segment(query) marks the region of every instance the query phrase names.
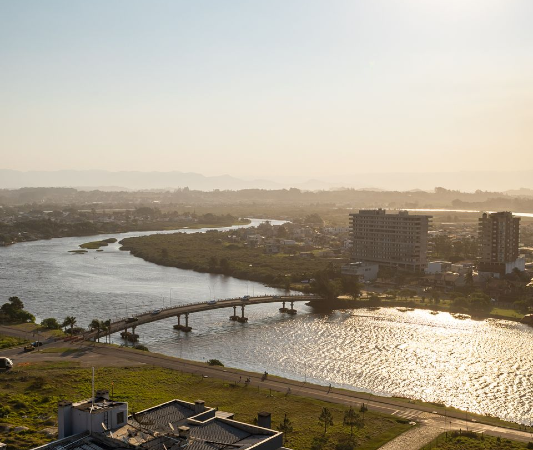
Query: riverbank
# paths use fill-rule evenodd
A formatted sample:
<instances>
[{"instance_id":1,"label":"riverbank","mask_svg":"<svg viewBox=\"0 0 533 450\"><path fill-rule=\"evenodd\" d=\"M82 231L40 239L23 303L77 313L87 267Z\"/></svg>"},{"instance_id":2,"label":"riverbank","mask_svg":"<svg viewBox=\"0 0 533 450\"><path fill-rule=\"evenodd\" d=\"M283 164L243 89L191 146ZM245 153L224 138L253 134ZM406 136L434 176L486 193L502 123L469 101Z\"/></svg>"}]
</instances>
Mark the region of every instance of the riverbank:
<instances>
[{"instance_id":1,"label":"riverbank","mask_svg":"<svg viewBox=\"0 0 533 450\"><path fill-rule=\"evenodd\" d=\"M290 289L292 283L311 278L316 272L324 270L330 265L335 270L348 260L342 258L300 257L291 252L288 245L287 252L281 252L274 254L266 253L264 248L258 248L246 245L240 242L233 242L232 232L213 232L213 233L154 235L128 238L121 240L122 250L129 251L133 255L149 262L168 267L172 267L204 273L221 274L240 279L258 282L274 287Z\"/></svg>"},{"instance_id":2,"label":"riverbank","mask_svg":"<svg viewBox=\"0 0 533 450\"><path fill-rule=\"evenodd\" d=\"M252 421L260 410L271 411L274 428L287 412L295 431L289 434L287 445L296 449L314 449L324 429L317 422L322 407L332 410L335 426L328 430L327 441L317 448L330 449L349 435L349 428L342 426L344 411L351 405L357 412L363 402L369 409L365 416L365 428L354 430L359 444L357 448L376 449L410 427L408 421L422 422L430 420L439 427L446 417L448 429L474 429L485 433L525 442L529 441L529 433L517 430L519 425L488 417L468 414L468 421L464 421L466 413L430 403L414 402L402 399L377 396L271 376L263 381L262 374L225 367L210 366L206 363L183 360L155 353L142 352L131 349L96 343L75 345L60 341L44 346L41 352L23 353L18 348L5 351L1 354L11 357L15 363L14 379L20 381L20 370L26 377L23 383L12 383L10 390L0 386L0 399L13 410L9 422L30 427L28 438L43 438L38 429L55 416L56 400L60 396L71 399L85 398L90 395L90 366L96 366L96 386L109 388L106 383L113 379L115 398L129 402L132 412L176 397L192 401L202 397L208 405L235 412L237 420ZM37 381L47 387L37 395L49 399L38 403L45 419L37 421L22 417L27 413L23 407L16 409L14 403L30 404L36 393L28 394L27 387ZM29 447L19 442L18 448L24 449ZM250 377L250 383L243 382Z\"/></svg>"},{"instance_id":3,"label":"riverbank","mask_svg":"<svg viewBox=\"0 0 533 450\"><path fill-rule=\"evenodd\" d=\"M228 220L224 215L220 218L209 222L158 221L130 222L126 223L110 222L99 223L87 222L68 223L45 221L27 221L10 225L0 223L0 247L6 247L18 243L69 237L78 237L93 236L105 234L115 234L131 232L162 231L188 229L193 229L227 227L250 224L250 219L234 219Z\"/></svg>"},{"instance_id":4,"label":"riverbank","mask_svg":"<svg viewBox=\"0 0 533 450\"><path fill-rule=\"evenodd\" d=\"M304 450L314 448L333 449L339 442L351 441L359 449L374 450L410 428L406 420L375 411L368 411L358 427L354 427L353 437L350 437L350 428L343 425L344 413L348 408L345 404L312 398L301 394L297 388L290 392L273 389L266 383L261 383L257 374L251 375L221 368L219 372L213 371L199 363L191 367L191 363L154 355L141 366L136 360L144 356L132 350L97 345L73 348L60 352L47 352L47 346L39 353L10 355L16 367L4 375L10 387L0 386L0 397L3 407L10 410L9 417L1 419L0 440L15 448L23 450L53 439L41 431L55 426L57 414L57 398L77 400L90 396L91 382L90 369L79 367L85 359L95 356L102 363L122 354L122 367L96 366L96 387L110 389L109 380L113 380L113 399L128 402L131 413L175 398L191 401L201 398L209 405L221 410L233 412L236 420L252 423L260 410L272 413L272 427L277 428L286 414L292 425L292 431L287 432L285 443L292 448ZM333 425L329 427L327 436L323 437L323 427L317 420L323 408L328 408L333 417ZM5 432L6 427L28 426L26 433ZM245 383L245 376L250 376L251 382Z\"/></svg>"}]
</instances>

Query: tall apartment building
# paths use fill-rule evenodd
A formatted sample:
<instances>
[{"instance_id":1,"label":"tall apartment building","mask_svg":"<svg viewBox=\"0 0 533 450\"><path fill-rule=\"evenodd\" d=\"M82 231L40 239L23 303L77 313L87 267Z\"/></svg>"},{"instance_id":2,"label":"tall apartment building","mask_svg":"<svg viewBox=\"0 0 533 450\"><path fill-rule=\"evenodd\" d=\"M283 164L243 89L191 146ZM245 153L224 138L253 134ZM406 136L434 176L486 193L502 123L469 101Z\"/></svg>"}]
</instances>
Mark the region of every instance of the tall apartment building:
<instances>
[{"instance_id":1,"label":"tall apartment building","mask_svg":"<svg viewBox=\"0 0 533 450\"><path fill-rule=\"evenodd\" d=\"M391 266L414 271L421 271L425 269L427 262L428 233L431 216L421 215L411 215L406 211L401 211L397 214L388 214L382 209L375 210L361 210L357 213L350 214L350 222L353 242L352 255L354 261L366 261L375 262L381 265Z\"/></svg>"},{"instance_id":2,"label":"tall apartment building","mask_svg":"<svg viewBox=\"0 0 533 450\"><path fill-rule=\"evenodd\" d=\"M519 233L520 217L513 217L512 212L499 212L489 214L485 213L479 218L478 231L479 246L480 252L479 271L503 274L512 272L515 267L524 270L523 258L519 258L518 247L519 249Z\"/></svg>"}]
</instances>

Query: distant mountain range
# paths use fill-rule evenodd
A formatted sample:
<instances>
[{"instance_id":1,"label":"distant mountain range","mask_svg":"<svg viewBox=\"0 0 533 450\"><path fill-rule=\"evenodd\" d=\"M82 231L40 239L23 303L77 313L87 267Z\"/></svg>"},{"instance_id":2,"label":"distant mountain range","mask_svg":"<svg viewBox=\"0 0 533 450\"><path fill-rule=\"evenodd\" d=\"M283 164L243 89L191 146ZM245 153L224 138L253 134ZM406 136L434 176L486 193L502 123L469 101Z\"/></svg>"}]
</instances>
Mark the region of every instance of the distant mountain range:
<instances>
[{"instance_id":1,"label":"distant mountain range","mask_svg":"<svg viewBox=\"0 0 533 450\"><path fill-rule=\"evenodd\" d=\"M510 172L465 172L443 173L367 173L330 177L322 177L307 180L299 174L295 178L270 176L269 179L252 179L248 180L227 175L215 176L205 176L201 174L189 172L145 172L127 171L113 172L101 170L30 171L26 172L0 169L0 188L14 189L24 187L72 187L80 189L96 189L112 191L125 190L190 188L197 190L210 191L216 189L225 190L298 188L304 190L325 190L343 188L352 188L368 190L390 190L409 191L424 190L431 191L436 187L472 192L478 190L498 192L508 191L517 196L533 196L533 170Z\"/></svg>"}]
</instances>

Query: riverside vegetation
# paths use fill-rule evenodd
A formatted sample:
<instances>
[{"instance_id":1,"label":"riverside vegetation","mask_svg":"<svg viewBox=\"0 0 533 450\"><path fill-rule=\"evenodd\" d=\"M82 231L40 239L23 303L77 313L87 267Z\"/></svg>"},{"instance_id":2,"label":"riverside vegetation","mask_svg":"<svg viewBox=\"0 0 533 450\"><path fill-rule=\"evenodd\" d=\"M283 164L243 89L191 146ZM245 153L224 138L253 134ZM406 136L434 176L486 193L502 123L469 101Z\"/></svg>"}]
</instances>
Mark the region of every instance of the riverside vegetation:
<instances>
[{"instance_id":1,"label":"riverside vegetation","mask_svg":"<svg viewBox=\"0 0 533 450\"><path fill-rule=\"evenodd\" d=\"M154 235L122 239L122 250L129 250L133 255L148 261L162 265L194 270L198 272L219 273L237 278L260 282L275 287L289 288L292 283L297 283L304 279L308 279L329 267L335 272L339 272L340 266L347 260L340 258L333 261L321 258L298 258L289 248L287 253L266 254L262 248L249 247L242 243L231 241L232 232L223 232L212 231L205 233L177 233L169 235Z\"/></svg>"},{"instance_id":2,"label":"riverside vegetation","mask_svg":"<svg viewBox=\"0 0 533 450\"><path fill-rule=\"evenodd\" d=\"M533 449L533 442L526 443L514 441L472 432L464 431L452 431L454 432L443 433L430 443L425 445L421 450L508 450Z\"/></svg>"},{"instance_id":3,"label":"riverside vegetation","mask_svg":"<svg viewBox=\"0 0 533 450\"><path fill-rule=\"evenodd\" d=\"M284 429L286 433L285 444L297 450L349 450L354 449L373 450L411 427L405 420L367 411L363 416L359 414L359 407L347 415L348 407L307 398L260 389L241 383L236 384L168 369L152 367L126 367L122 368L96 368L96 387L110 389L113 382L114 400L129 402L130 413L176 398L192 401L202 397L207 405L235 413L235 420L253 423L259 411L268 411L272 413L272 426L276 429ZM42 430L57 424L57 402L61 399L81 400L91 396L91 370L77 367L77 363L65 362L52 362L32 363L20 363L3 376L3 382L0 386L0 440L10 447L25 450L52 440ZM318 421L325 407L331 415L331 423L324 434L324 424ZM15 434L12 428L23 425L29 429ZM344 420L348 416L355 420Z\"/></svg>"}]
</instances>

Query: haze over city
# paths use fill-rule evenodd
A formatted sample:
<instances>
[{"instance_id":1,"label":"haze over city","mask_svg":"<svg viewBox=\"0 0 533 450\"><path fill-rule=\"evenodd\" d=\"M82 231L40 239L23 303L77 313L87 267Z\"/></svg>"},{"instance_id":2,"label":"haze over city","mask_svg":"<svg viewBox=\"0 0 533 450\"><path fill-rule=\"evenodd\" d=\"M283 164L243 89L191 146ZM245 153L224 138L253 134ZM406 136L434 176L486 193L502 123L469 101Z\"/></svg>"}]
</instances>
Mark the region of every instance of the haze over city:
<instances>
[{"instance_id":1,"label":"haze over city","mask_svg":"<svg viewBox=\"0 0 533 450\"><path fill-rule=\"evenodd\" d=\"M348 178L359 173L509 172L533 169L533 57L533 5L529 0L344 1L238 2L106 1L76 2L56 0L0 3L0 105L2 168L16 170L104 169L111 171L176 171L257 179L295 176L302 181L319 177Z\"/></svg>"}]
</instances>

